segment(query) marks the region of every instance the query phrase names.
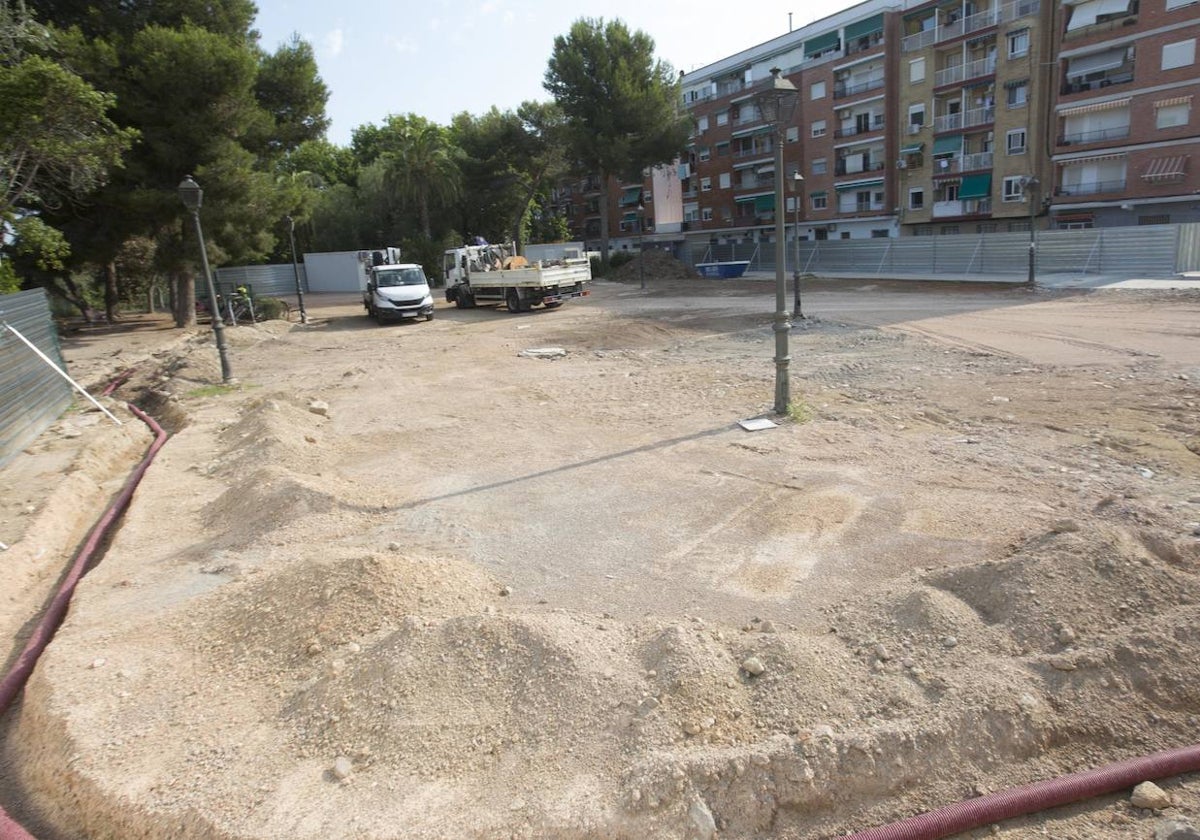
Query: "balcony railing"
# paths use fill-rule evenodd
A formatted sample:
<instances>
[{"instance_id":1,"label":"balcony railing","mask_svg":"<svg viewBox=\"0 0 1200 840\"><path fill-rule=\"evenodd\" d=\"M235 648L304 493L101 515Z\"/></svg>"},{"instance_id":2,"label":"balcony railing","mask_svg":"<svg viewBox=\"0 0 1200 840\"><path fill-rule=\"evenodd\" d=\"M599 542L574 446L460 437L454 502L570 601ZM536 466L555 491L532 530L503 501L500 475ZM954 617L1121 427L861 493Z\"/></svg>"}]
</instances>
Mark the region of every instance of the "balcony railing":
<instances>
[{"instance_id":1,"label":"balcony railing","mask_svg":"<svg viewBox=\"0 0 1200 840\"><path fill-rule=\"evenodd\" d=\"M1130 134L1130 125L1080 132L1068 133L1061 136L1058 140L1058 145L1084 144L1127 138Z\"/></svg>"},{"instance_id":2,"label":"balcony railing","mask_svg":"<svg viewBox=\"0 0 1200 840\"><path fill-rule=\"evenodd\" d=\"M1039 11L1040 0L1016 0L998 8L980 12L963 19L951 20L931 28L904 37L901 42L902 52L915 52L936 43L958 37L998 24L1001 20L1012 20L1035 14Z\"/></svg>"},{"instance_id":3,"label":"balcony railing","mask_svg":"<svg viewBox=\"0 0 1200 840\"><path fill-rule=\"evenodd\" d=\"M957 83L970 79L995 73L996 60L994 56L968 62L939 70L935 75L935 86L943 86Z\"/></svg>"},{"instance_id":4,"label":"balcony railing","mask_svg":"<svg viewBox=\"0 0 1200 840\"><path fill-rule=\"evenodd\" d=\"M884 78L880 78L859 83L849 84L835 83L834 88L834 98L842 98L881 88L886 84Z\"/></svg>"},{"instance_id":5,"label":"balcony railing","mask_svg":"<svg viewBox=\"0 0 1200 840\"><path fill-rule=\"evenodd\" d=\"M742 159L754 157L767 157L771 155L774 147L773 143L767 143L753 148L736 150L733 154L734 159Z\"/></svg>"},{"instance_id":6,"label":"balcony railing","mask_svg":"<svg viewBox=\"0 0 1200 840\"><path fill-rule=\"evenodd\" d=\"M855 175L855 174L876 172L885 169L885 163L881 161L874 161L869 163L858 169L849 169L844 159L836 162L834 172L835 176Z\"/></svg>"},{"instance_id":7,"label":"balcony railing","mask_svg":"<svg viewBox=\"0 0 1200 840\"><path fill-rule=\"evenodd\" d=\"M739 92L745 89L746 85L744 81L741 80L737 81L732 81L718 82L716 86L716 95L719 97Z\"/></svg>"},{"instance_id":8,"label":"balcony railing","mask_svg":"<svg viewBox=\"0 0 1200 840\"><path fill-rule=\"evenodd\" d=\"M1063 196L1076 196L1118 192L1123 191L1126 186L1126 180L1123 178L1110 180L1085 182L1074 184L1064 184L1056 190L1056 195Z\"/></svg>"},{"instance_id":9,"label":"balcony railing","mask_svg":"<svg viewBox=\"0 0 1200 840\"><path fill-rule=\"evenodd\" d=\"M955 114L949 114L938 116L935 120L935 132L941 132L953 131L993 122L995 113L994 107L983 107L969 110Z\"/></svg>"},{"instance_id":10,"label":"balcony railing","mask_svg":"<svg viewBox=\"0 0 1200 840\"><path fill-rule=\"evenodd\" d=\"M849 127L836 129L834 133L835 138L851 137L861 134L881 131L885 128L883 116L879 116L867 127L861 127L857 125Z\"/></svg>"},{"instance_id":11,"label":"balcony railing","mask_svg":"<svg viewBox=\"0 0 1200 840\"><path fill-rule=\"evenodd\" d=\"M960 173L974 170L987 169L993 167L994 153L989 151L962 155L955 157L951 161L950 171Z\"/></svg>"},{"instance_id":12,"label":"balcony railing","mask_svg":"<svg viewBox=\"0 0 1200 840\"><path fill-rule=\"evenodd\" d=\"M1134 62L1129 62L1120 67L1102 74L1096 74L1095 78L1067 80L1061 90L1061 94L1066 95L1095 90L1129 83L1134 80Z\"/></svg>"},{"instance_id":13,"label":"balcony railing","mask_svg":"<svg viewBox=\"0 0 1200 840\"><path fill-rule=\"evenodd\" d=\"M941 201L934 202L932 209L932 218L942 218L986 214L991 212L991 198L980 199Z\"/></svg>"}]
</instances>

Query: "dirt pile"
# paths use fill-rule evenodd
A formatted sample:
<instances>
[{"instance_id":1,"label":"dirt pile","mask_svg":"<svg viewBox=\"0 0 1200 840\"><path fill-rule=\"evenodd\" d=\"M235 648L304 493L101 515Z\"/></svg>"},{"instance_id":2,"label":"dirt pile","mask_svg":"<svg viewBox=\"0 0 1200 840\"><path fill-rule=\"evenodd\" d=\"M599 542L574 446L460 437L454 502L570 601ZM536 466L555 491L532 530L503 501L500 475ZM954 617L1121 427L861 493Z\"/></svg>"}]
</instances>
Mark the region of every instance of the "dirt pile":
<instances>
[{"instance_id":1,"label":"dirt pile","mask_svg":"<svg viewBox=\"0 0 1200 840\"><path fill-rule=\"evenodd\" d=\"M622 265L612 272L613 279L620 282L638 281L644 276L648 280L678 280L695 278L699 276L695 271L666 251L655 248L647 248L632 260Z\"/></svg>"}]
</instances>

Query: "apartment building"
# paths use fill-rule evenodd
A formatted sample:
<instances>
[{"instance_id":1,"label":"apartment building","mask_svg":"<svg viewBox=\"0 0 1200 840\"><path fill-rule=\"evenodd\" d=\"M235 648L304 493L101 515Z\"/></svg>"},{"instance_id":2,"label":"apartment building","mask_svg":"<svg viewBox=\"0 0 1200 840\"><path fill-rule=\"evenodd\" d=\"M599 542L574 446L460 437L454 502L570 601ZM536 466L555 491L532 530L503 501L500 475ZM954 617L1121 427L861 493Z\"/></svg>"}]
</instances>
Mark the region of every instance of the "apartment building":
<instances>
[{"instance_id":1,"label":"apartment building","mask_svg":"<svg viewBox=\"0 0 1200 840\"><path fill-rule=\"evenodd\" d=\"M838 239L967 233L1200 221L1200 129L1196 45L1200 30L1200 0L931 0L902 3L870 0L680 77L683 101L696 122L689 148L676 166L660 168L640 183L613 184L608 208L599 206L599 184L589 178L568 187L559 204L575 238L598 240L600 213L607 213L616 248L642 241L772 242L777 213L785 213L789 239ZM760 114L754 98L775 67L798 89L796 108L782 124L785 195L780 207L775 206L775 128Z\"/></svg>"},{"instance_id":2,"label":"apartment building","mask_svg":"<svg viewBox=\"0 0 1200 840\"><path fill-rule=\"evenodd\" d=\"M1200 32L1200 4L1193 0L1086 0L1060 6L1052 23L1057 48L1051 69L1057 93L1053 114L1053 134L1048 145L1052 166L1052 188L1046 197L1052 225L1058 228L1200 222L1200 85L1196 47Z\"/></svg>"}]
</instances>

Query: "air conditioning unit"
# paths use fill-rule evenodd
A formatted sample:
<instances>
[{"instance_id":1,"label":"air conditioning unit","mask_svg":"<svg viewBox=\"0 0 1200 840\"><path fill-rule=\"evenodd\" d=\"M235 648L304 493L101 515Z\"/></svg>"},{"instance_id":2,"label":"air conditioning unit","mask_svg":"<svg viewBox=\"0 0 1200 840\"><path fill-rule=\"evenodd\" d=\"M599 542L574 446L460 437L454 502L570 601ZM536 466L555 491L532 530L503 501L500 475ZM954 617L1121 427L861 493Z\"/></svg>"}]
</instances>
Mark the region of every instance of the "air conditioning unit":
<instances>
[{"instance_id":1,"label":"air conditioning unit","mask_svg":"<svg viewBox=\"0 0 1200 840\"><path fill-rule=\"evenodd\" d=\"M907 161L902 158L896 161L896 168L901 169L907 169Z\"/></svg>"},{"instance_id":2,"label":"air conditioning unit","mask_svg":"<svg viewBox=\"0 0 1200 840\"><path fill-rule=\"evenodd\" d=\"M921 129L921 125L917 124L910 124L908 127L908 135L918 135Z\"/></svg>"}]
</instances>

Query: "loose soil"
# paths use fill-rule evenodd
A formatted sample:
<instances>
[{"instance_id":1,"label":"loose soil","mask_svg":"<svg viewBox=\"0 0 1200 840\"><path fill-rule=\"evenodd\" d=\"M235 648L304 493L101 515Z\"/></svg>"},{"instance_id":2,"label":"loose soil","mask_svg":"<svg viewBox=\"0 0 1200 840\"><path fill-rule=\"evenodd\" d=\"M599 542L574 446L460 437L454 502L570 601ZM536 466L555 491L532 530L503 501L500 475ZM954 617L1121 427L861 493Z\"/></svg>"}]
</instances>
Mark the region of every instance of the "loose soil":
<instances>
[{"instance_id":1,"label":"loose soil","mask_svg":"<svg viewBox=\"0 0 1200 840\"><path fill-rule=\"evenodd\" d=\"M173 432L17 706L6 718L0 802L42 838L832 838L984 793L1195 742L1200 731L1200 341L1200 296L1187 292L1051 292L997 287L805 281L804 318L790 330L792 415L766 431L744 432L736 420L773 415L772 282L675 279L650 273L643 292L636 274L555 311L438 310L434 322L375 326L351 297L309 296L310 325L271 322L227 330L236 385L224 389L210 332L173 330L152 316L64 337L69 370L93 390L131 370L108 404L125 422L119 428L81 403L0 473L0 536L6 583L0 626L15 653L78 543L151 438L123 404L142 404ZM1200 825L1200 777L1161 780L1174 805L1162 811L1135 809L1123 793L969 832L964 837L1151 838L1172 820Z\"/></svg>"}]
</instances>

